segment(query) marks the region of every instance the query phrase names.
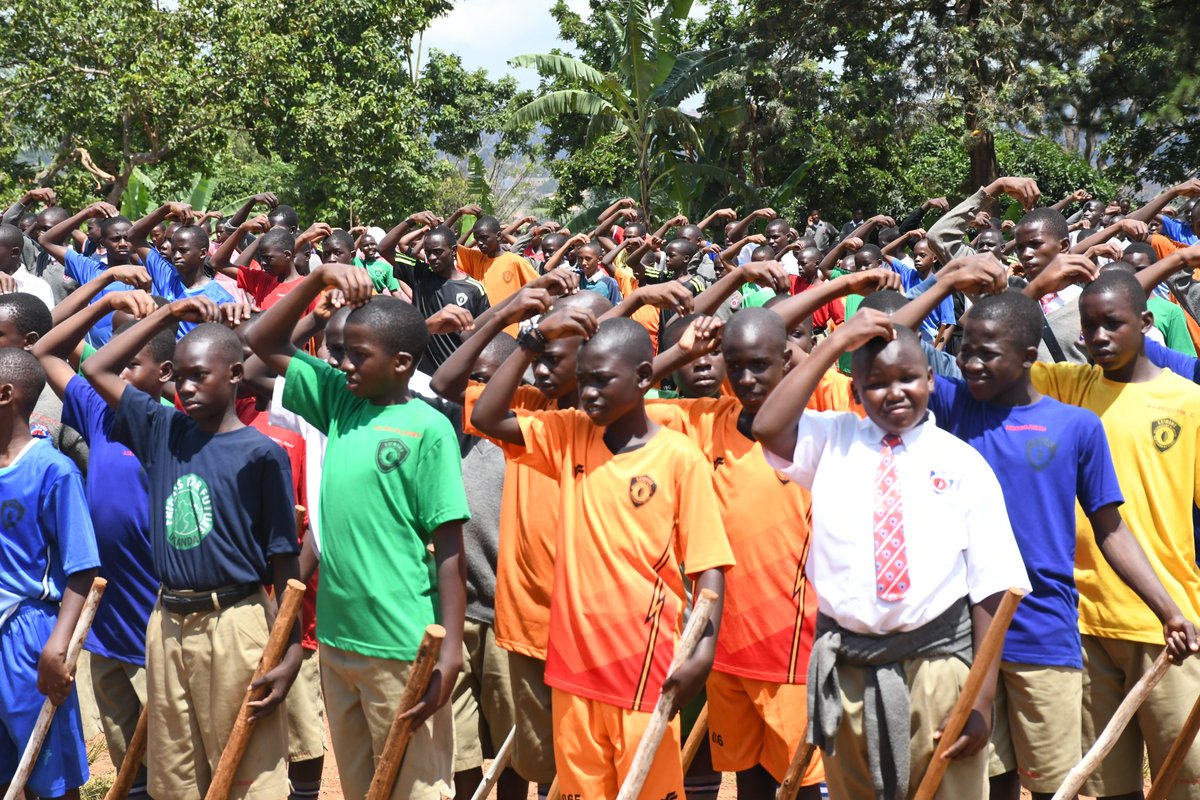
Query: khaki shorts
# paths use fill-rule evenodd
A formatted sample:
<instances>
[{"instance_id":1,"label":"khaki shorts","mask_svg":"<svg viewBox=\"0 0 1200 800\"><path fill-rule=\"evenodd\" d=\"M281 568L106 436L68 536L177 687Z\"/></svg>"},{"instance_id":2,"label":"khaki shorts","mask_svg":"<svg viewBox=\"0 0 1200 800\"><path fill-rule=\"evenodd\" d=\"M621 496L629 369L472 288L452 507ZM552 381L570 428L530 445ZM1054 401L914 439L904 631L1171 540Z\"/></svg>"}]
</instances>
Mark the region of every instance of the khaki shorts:
<instances>
[{"instance_id":1,"label":"khaki shorts","mask_svg":"<svg viewBox=\"0 0 1200 800\"><path fill-rule=\"evenodd\" d=\"M109 753L115 769L119 770L146 700L146 671L144 667L94 654L90 654L92 687Z\"/></svg>"},{"instance_id":2,"label":"khaki shorts","mask_svg":"<svg viewBox=\"0 0 1200 800\"><path fill-rule=\"evenodd\" d=\"M908 797L914 795L932 758L936 742L932 736L952 709L965 682L969 667L954 656L913 659L903 662L910 695L910 764ZM837 666L843 705L843 717L834 744L836 756L825 754L824 764L830 797L840 800L873 800L875 796L863 730L863 698L867 669L847 664ZM941 800L982 800L988 797L987 765L988 751L986 747L973 757L951 761L935 797Z\"/></svg>"},{"instance_id":3,"label":"khaki shorts","mask_svg":"<svg viewBox=\"0 0 1200 800\"><path fill-rule=\"evenodd\" d=\"M150 617L147 633L147 665L149 794L154 797L187 800L204 797L265 646L274 615L264 591L220 611L182 615L168 612L158 602ZM258 721L233 782L230 797L277 800L289 794L286 764L286 713L279 707L267 717Z\"/></svg>"},{"instance_id":4,"label":"khaki shorts","mask_svg":"<svg viewBox=\"0 0 1200 800\"><path fill-rule=\"evenodd\" d=\"M541 784L551 783L556 775L553 732L552 691L544 682L545 662L525 655L509 651L509 667L512 700L517 713L515 721L516 732L512 753L511 767L525 780Z\"/></svg>"},{"instance_id":5,"label":"khaki shorts","mask_svg":"<svg viewBox=\"0 0 1200 800\"><path fill-rule=\"evenodd\" d=\"M1148 756L1152 775L1156 775L1200 692L1200 660L1193 656L1180 665L1171 667L1150 694L1111 751L1085 785L1083 793L1098 796L1142 792L1143 743ZM1083 748L1090 748L1136 681L1148 670L1162 650L1163 646L1083 635ZM1167 797L1171 800L1197 800L1200 796L1200 746L1193 744Z\"/></svg>"},{"instance_id":6,"label":"khaki shorts","mask_svg":"<svg viewBox=\"0 0 1200 800\"><path fill-rule=\"evenodd\" d=\"M458 678L453 697L453 709L456 738L455 773L482 766L485 755L492 757L514 727L514 709L508 664L508 652L496 646L492 626L466 619L463 638L463 666Z\"/></svg>"},{"instance_id":7,"label":"khaki shorts","mask_svg":"<svg viewBox=\"0 0 1200 800\"><path fill-rule=\"evenodd\" d=\"M1053 794L1082 756L1082 670L1067 667L1002 663L997 683L989 774L994 777L1018 770L1022 786L1033 792Z\"/></svg>"},{"instance_id":8,"label":"khaki shorts","mask_svg":"<svg viewBox=\"0 0 1200 800\"><path fill-rule=\"evenodd\" d=\"M718 772L738 772L762 765L778 783L783 780L795 751L804 744L807 726L807 692L804 684L781 684L713 671L708 678L709 738L713 769ZM819 785L825 778L821 757L817 754L802 777L800 786Z\"/></svg>"},{"instance_id":9,"label":"khaki shorts","mask_svg":"<svg viewBox=\"0 0 1200 800\"><path fill-rule=\"evenodd\" d=\"M366 796L388 733L396 715L412 662L374 658L323 645L320 652L320 672L332 743L343 794L347 798L361 798ZM414 728L391 796L392 800L435 800L452 795L454 727L451 705L447 703L436 711L420 728Z\"/></svg>"},{"instance_id":10,"label":"khaki shorts","mask_svg":"<svg viewBox=\"0 0 1200 800\"><path fill-rule=\"evenodd\" d=\"M301 762L323 757L325 749L324 711L317 651L304 649L302 663L296 678L289 691L286 702L287 711L288 757L290 762Z\"/></svg>"}]
</instances>

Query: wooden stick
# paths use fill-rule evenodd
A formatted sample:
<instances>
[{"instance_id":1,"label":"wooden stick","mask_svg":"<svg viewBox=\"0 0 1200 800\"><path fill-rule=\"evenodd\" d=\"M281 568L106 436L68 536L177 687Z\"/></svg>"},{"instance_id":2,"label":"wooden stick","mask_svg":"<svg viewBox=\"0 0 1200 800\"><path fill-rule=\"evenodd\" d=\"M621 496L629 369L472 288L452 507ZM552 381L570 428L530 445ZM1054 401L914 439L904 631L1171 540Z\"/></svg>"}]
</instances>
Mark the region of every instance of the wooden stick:
<instances>
[{"instance_id":1,"label":"wooden stick","mask_svg":"<svg viewBox=\"0 0 1200 800\"><path fill-rule=\"evenodd\" d=\"M1075 797L1086 780L1097 768L1114 746L1136 711L1146 699L1156 684L1162 679L1170 665L1165 648L1152 666L1138 681L1126 696L1092 747L1070 772L1054 796L1052 800L1064 800Z\"/></svg>"},{"instance_id":2,"label":"wooden stick","mask_svg":"<svg viewBox=\"0 0 1200 800\"><path fill-rule=\"evenodd\" d=\"M265 696L268 692L267 686L254 689L247 688L242 704L205 796L205 800L226 800L231 790L236 773L250 739L255 723L251 718L252 710L248 704ZM285 592L258 666L251 679L252 684L278 665L288 645L290 636L301 607L301 603L306 587L297 579L289 579Z\"/></svg>"},{"instance_id":3,"label":"wooden stick","mask_svg":"<svg viewBox=\"0 0 1200 800\"><path fill-rule=\"evenodd\" d=\"M414 661L394 719L367 794L367 800L385 800L390 797L399 773L412 730L412 720L400 717L419 702L425 693L437 662L446 633L441 625L429 625L426 630Z\"/></svg>"},{"instance_id":4,"label":"wooden stick","mask_svg":"<svg viewBox=\"0 0 1200 800\"><path fill-rule=\"evenodd\" d=\"M683 748L682 755L683 774L686 776L702 744L706 741L708 733L708 708L706 703L701 710L695 721Z\"/></svg>"},{"instance_id":5,"label":"wooden stick","mask_svg":"<svg viewBox=\"0 0 1200 800\"><path fill-rule=\"evenodd\" d=\"M675 689L661 691L659 699L636 750L625 780L618 793L617 800L635 800L640 794L670 719L671 708L674 702ZM705 589L700 592L673 658L669 674L673 673L691 656L709 623L718 596L715 592Z\"/></svg>"},{"instance_id":6,"label":"wooden stick","mask_svg":"<svg viewBox=\"0 0 1200 800\"><path fill-rule=\"evenodd\" d=\"M50 699L46 698L6 794L4 800L12 800L25 797L24 788L31 774L42 745L51 725L56 708ZM96 577L93 581L70 639L65 659L65 663L69 673L73 676L82 646L88 633L107 583L105 579Z\"/></svg>"},{"instance_id":7,"label":"wooden stick","mask_svg":"<svg viewBox=\"0 0 1200 800\"><path fill-rule=\"evenodd\" d=\"M817 748L812 743L802 742L795 752L776 796L777 800L796 800L800 787L800 783L816 752Z\"/></svg>"},{"instance_id":8,"label":"wooden stick","mask_svg":"<svg viewBox=\"0 0 1200 800\"><path fill-rule=\"evenodd\" d=\"M1002 599L985 636L979 651L975 656L962 690L935 748L933 756L913 800L933 800L950 762L942 754L960 737L987 675L1000 657L1006 633L1018 605L1027 592L1023 589L1009 588Z\"/></svg>"},{"instance_id":9,"label":"wooden stick","mask_svg":"<svg viewBox=\"0 0 1200 800\"><path fill-rule=\"evenodd\" d=\"M1173 785L1187 755L1200 730L1200 697L1198 697L1191 710L1180 733L1173 744L1160 768L1145 800L1165 800Z\"/></svg>"},{"instance_id":10,"label":"wooden stick","mask_svg":"<svg viewBox=\"0 0 1200 800\"><path fill-rule=\"evenodd\" d=\"M506 738L484 776L481 783L473 795L471 800L484 800L498 781L502 772L506 769L511 758L511 752L515 739L515 726Z\"/></svg>"},{"instance_id":11,"label":"wooden stick","mask_svg":"<svg viewBox=\"0 0 1200 800\"><path fill-rule=\"evenodd\" d=\"M133 735L127 746L125 755L121 767L115 780L105 795L105 800L124 800L128 795L135 781L144 759L147 745L148 717L148 709L143 706Z\"/></svg>"}]
</instances>

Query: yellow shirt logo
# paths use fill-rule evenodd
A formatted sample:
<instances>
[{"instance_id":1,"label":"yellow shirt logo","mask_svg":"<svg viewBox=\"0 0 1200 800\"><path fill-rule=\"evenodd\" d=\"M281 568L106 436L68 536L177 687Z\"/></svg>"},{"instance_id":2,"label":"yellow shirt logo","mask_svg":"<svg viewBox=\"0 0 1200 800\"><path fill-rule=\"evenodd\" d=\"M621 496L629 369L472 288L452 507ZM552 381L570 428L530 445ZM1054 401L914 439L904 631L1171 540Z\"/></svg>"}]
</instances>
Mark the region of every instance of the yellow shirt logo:
<instances>
[{"instance_id":1,"label":"yellow shirt logo","mask_svg":"<svg viewBox=\"0 0 1200 800\"><path fill-rule=\"evenodd\" d=\"M1177 441L1182 427L1171 418L1162 418L1152 422L1151 429L1154 445L1161 452L1167 452Z\"/></svg>"}]
</instances>

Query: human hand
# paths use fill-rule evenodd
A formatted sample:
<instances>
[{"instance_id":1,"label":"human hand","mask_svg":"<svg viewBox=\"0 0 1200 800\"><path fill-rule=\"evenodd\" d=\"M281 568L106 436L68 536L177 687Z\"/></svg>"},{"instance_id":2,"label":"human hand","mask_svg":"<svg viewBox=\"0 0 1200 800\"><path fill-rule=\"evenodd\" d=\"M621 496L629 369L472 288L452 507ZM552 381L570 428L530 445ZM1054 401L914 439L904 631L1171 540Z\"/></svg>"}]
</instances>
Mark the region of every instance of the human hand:
<instances>
[{"instance_id":1,"label":"human hand","mask_svg":"<svg viewBox=\"0 0 1200 800\"><path fill-rule=\"evenodd\" d=\"M1074 191L1071 195L1071 200L1074 202L1085 202L1092 199L1092 195L1085 189L1080 188Z\"/></svg>"},{"instance_id":2,"label":"human hand","mask_svg":"<svg viewBox=\"0 0 1200 800\"><path fill-rule=\"evenodd\" d=\"M243 223L242 227L247 233L260 234L267 232L271 227L270 223L266 215L259 215Z\"/></svg>"},{"instance_id":3,"label":"human hand","mask_svg":"<svg viewBox=\"0 0 1200 800\"><path fill-rule=\"evenodd\" d=\"M568 246L573 247L590 242L590 236L585 232L581 232L573 235L568 241Z\"/></svg>"},{"instance_id":4,"label":"human hand","mask_svg":"<svg viewBox=\"0 0 1200 800\"><path fill-rule=\"evenodd\" d=\"M943 752L942 758L955 760L972 756L979 752L987 745L990 735L990 708L986 716L977 709L972 709L958 739ZM942 722L934 736L935 740L940 739L948 718Z\"/></svg>"},{"instance_id":5,"label":"human hand","mask_svg":"<svg viewBox=\"0 0 1200 800\"><path fill-rule=\"evenodd\" d=\"M894 227L896 224L894 218L883 214L870 217L867 222L875 227Z\"/></svg>"},{"instance_id":6,"label":"human hand","mask_svg":"<svg viewBox=\"0 0 1200 800\"><path fill-rule=\"evenodd\" d=\"M324 263L316 268L315 272L319 273L321 282L325 285L336 288L341 292L342 305L348 305L352 307L359 307L367 303L374 293L373 284L369 274L366 270L356 266L336 263Z\"/></svg>"},{"instance_id":7,"label":"human hand","mask_svg":"<svg viewBox=\"0 0 1200 800\"><path fill-rule=\"evenodd\" d=\"M315 222L308 227L296 240L297 245L303 242L310 243L320 241L328 237L332 232L332 228L329 224L322 222Z\"/></svg>"},{"instance_id":8,"label":"human hand","mask_svg":"<svg viewBox=\"0 0 1200 800\"><path fill-rule=\"evenodd\" d=\"M92 218L110 218L118 216L119 212L117 208L111 204L103 201L98 201L88 206L86 210L88 216Z\"/></svg>"},{"instance_id":9,"label":"human hand","mask_svg":"<svg viewBox=\"0 0 1200 800\"><path fill-rule=\"evenodd\" d=\"M0 272L0 295L15 293L19 291L18 285L13 277L9 274Z\"/></svg>"},{"instance_id":10,"label":"human hand","mask_svg":"<svg viewBox=\"0 0 1200 800\"><path fill-rule=\"evenodd\" d=\"M1016 222L1010 219L1005 219L1001 222L1000 229L1003 232L1007 232L1013 230L1016 226Z\"/></svg>"},{"instance_id":11,"label":"human hand","mask_svg":"<svg viewBox=\"0 0 1200 800\"><path fill-rule=\"evenodd\" d=\"M270 210L275 208L280 204L275 194L271 192L265 192L254 195L252 199L253 199L255 205L266 205Z\"/></svg>"},{"instance_id":12,"label":"human hand","mask_svg":"<svg viewBox=\"0 0 1200 800\"><path fill-rule=\"evenodd\" d=\"M484 212L481 206L477 204L469 204L461 207L459 210L464 215L469 215L477 217L482 216Z\"/></svg>"},{"instance_id":13,"label":"human hand","mask_svg":"<svg viewBox=\"0 0 1200 800\"><path fill-rule=\"evenodd\" d=\"M924 202L923 206L924 210L937 209L944 214L949 208L948 200L944 197L938 197L936 198L929 198Z\"/></svg>"},{"instance_id":14,"label":"human hand","mask_svg":"<svg viewBox=\"0 0 1200 800\"><path fill-rule=\"evenodd\" d=\"M677 714L703 690L711 669L711 659L700 657L694 654L676 667L664 681L662 687L664 693L674 689L674 695L670 713L672 718Z\"/></svg>"},{"instance_id":15,"label":"human hand","mask_svg":"<svg viewBox=\"0 0 1200 800\"><path fill-rule=\"evenodd\" d=\"M947 282L954 289L969 295L1001 293L1007 289L1007 268L998 260L989 251L952 260L938 273L937 280Z\"/></svg>"},{"instance_id":16,"label":"human hand","mask_svg":"<svg viewBox=\"0 0 1200 800\"><path fill-rule=\"evenodd\" d=\"M843 249L847 252L856 252L864 246L864 242L860 237L850 236L843 241Z\"/></svg>"},{"instance_id":17,"label":"human hand","mask_svg":"<svg viewBox=\"0 0 1200 800\"><path fill-rule=\"evenodd\" d=\"M233 303L220 304L218 307L221 317L221 322L231 328L236 328L244 322L248 321L257 310L251 302L235 302Z\"/></svg>"},{"instance_id":18,"label":"human hand","mask_svg":"<svg viewBox=\"0 0 1200 800\"><path fill-rule=\"evenodd\" d=\"M539 322L537 326L543 337L548 340L568 338L576 336L581 336L586 339L594 335L598 327L597 317L590 311L581 307L568 306L545 316Z\"/></svg>"},{"instance_id":19,"label":"human hand","mask_svg":"<svg viewBox=\"0 0 1200 800\"><path fill-rule=\"evenodd\" d=\"M66 644L55 641L52 636L42 651L38 660L37 685L38 691L47 697L54 706L59 706L67 700L75 679L66 665Z\"/></svg>"},{"instance_id":20,"label":"human hand","mask_svg":"<svg viewBox=\"0 0 1200 800\"><path fill-rule=\"evenodd\" d=\"M300 669L302 659L301 646L293 643L288 649L278 665L250 685L252 690L267 688L267 693L259 699L248 702L247 706L252 709L250 718L255 721L265 718L285 699Z\"/></svg>"},{"instance_id":21,"label":"human hand","mask_svg":"<svg viewBox=\"0 0 1200 800\"><path fill-rule=\"evenodd\" d=\"M527 284L525 288L536 288L545 290L552 296L560 296L572 294L578 291L579 273L573 268L566 266L560 266L540 276Z\"/></svg>"},{"instance_id":22,"label":"human hand","mask_svg":"<svg viewBox=\"0 0 1200 800\"><path fill-rule=\"evenodd\" d=\"M1017 200L1027 212L1036 205L1041 195L1036 183L1033 179L1020 177L1001 177L991 183L984 191L988 196L995 197L1002 193L1007 194Z\"/></svg>"},{"instance_id":23,"label":"human hand","mask_svg":"<svg viewBox=\"0 0 1200 800\"><path fill-rule=\"evenodd\" d=\"M112 292L107 295L110 310L126 312L136 319L143 319L156 311L158 306L151 295L145 291L135 290L133 291Z\"/></svg>"},{"instance_id":24,"label":"human hand","mask_svg":"<svg viewBox=\"0 0 1200 800\"><path fill-rule=\"evenodd\" d=\"M23 205L28 206L34 203L40 203L48 207L54 206L58 200L55 191L49 187L39 187L26 192L20 201Z\"/></svg>"},{"instance_id":25,"label":"human hand","mask_svg":"<svg viewBox=\"0 0 1200 800\"><path fill-rule=\"evenodd\" d=\"M413 224L417 224L430 227L430 228L437 227L441 222L441 218L429 210L425 210L412 214L407 220ZM365 227L362 229L365 231Z\"/></svg>"},{"instance_id":26,"label":"human hand","mask_svg":"<svg viewBox=\"0 0 1200 800\"><path fill-rule=\"evenodd\" d=\"M764 234L753 234L743 237L746 243L758 246L765 244L766 238Z\"/></svg>"},{"instance_id":27,"label":"human hand","mask_svg":"<svg viewBox=\"0 0 1200 800\"><path fill-rule=\"evenodd\" d=\"M746 281L774 290L778 293L789 293L790 285L788 273L780 261L773 261L749 262L742 267L743 275Z\"/></svg>"},{"instance_id":28,"label":"human hand","mask_svg":"<svg viewBox=\"0 0 1200 800\"><path fill-rule=\"evenodd\" d=\"M663 283L643 286L636 289L634 293L643 304L657 308L672 311L681 316L692 313L694 301L691 291L679 281L668 281Z\"/></svg>"},{"instance_id":29,"label":"human hand","mask_svg":"<svg viewBox=\"0 0 1200 800\"><path fill-rule=\"evenodd\" d=\"M992 227L991 215L985 211L980 211L973 217L972 226L977 229L987 229Z\"/></svg>"},{"instance_id":30,"label":"human hand","mask_svg":"<svg viewBox=\"0 0 1200 800\"><path fill-rule=\"evenodd\" d=\"M714 221L723 219L731 221L738 218L737 212L732 208L722 208L713 212L711 216Z\"/></svg>"},{"instance_id":31,"label":"human hand","mask_svg":"<svg viewBox=\"0 0 1200 800\"><path fill-rule=\"evenodd\" d=\"M208 297L203 295L179 299L169 304L171 316L180 321L200 324L210 322L222 322L222 316L218 305Z\"/></svg>"},{"instance_id":32,"label":"human hand","mask_svg":"<svg viewBox=\"0 0 1200 800\"><path fill-rule=\"evenodd\" d=\"M1189 656L1200 650L1200 634L1196 625L1184 618L1181 612L1176 608L1175 613L1167 618L1163 624L1164 640L1169 659L1172 663L1179 664Z\"/></svg>"},{"instance_id":33,"label":"human hand","mask_svg":"<svg viewBox=\"0 0 1200 800\"><path fill-rule=\"evenodd\" d=\"M1150 235L1149 228L1147 224L1138 220L1130 218L1124 218L1119 223L1121 231L1129 238L1135 241L1145 241Z\"/></svg>"},{"instance_id":34,"label":"human hand","mask_svg":"<svg viewBox=\"0 0 1200 800\"><path fill-rule=\"evenodd\" d=\"M772 220L776 219L778 215L774 209L768 207L755 210L751 213L751 217L759 219Z\"/></svg>"},{"instance_id":35,"label":"human hand","mask_svg":"<svg viewBox=\"0 0 1200 800\"><path fill-rule=\"evenodd\" d=\"M1088 283L1098 276L1098 266L1085 256L1065 253L1056 257L1030 284L1042 295L1057 292L1070 285L1078 283Z\"/></svg>"},{"instance_id":36,"label":"human hand","mask_svg":"<svg viewBox=\"0 0 1200 800\"><path fill-rule=\"evenodd\" d=\"M474 318L468 309L455 305L447 305L426 319L426 325L430 334L447 334L475 330Z\"/></svg>"},{"instance_id":37,"label":"human hand","mask_svg":"<svg viewBox=\"0 0 1200 800\"><path fill-rule=\"evenodd\" d=\"M908 239L913 239L918 240L927 237L927 230L919 227L906 233L905 236Z\"/></svg>"},{"instance_id":38,"label":"human hand","mask_svg":"<svg viewBox=\"0 0 1200 800\"><path fill-rule=\"evenodd\" d=\"M367 226L363 225L355 225L350 228L347 232L352 235L361 234L367 230Z\"/></svg>"},{"instance_id":39,"label":"human hand","mask_svg":"<svg viewBox=\"0 0 1200 800\"><path fill-rule=\"evenodd\" d=\"M1181 256L1186 266L1193 269L1200 268L1200 244L1196 244L1185 248L1175 251L1175 255Z\"/></svg>"},{"instance_id":40,"label":"human hand","mask_svg":"<svg viewBox=\"0 0 1200 800\"><path fill-rule=\"evenodd\" d=\"M693 360L717 350L720 346L723 333L724 323L720 318L712 316L701 316L693 321L680 337L678 344L679 350Z\"/></svg>"},{"instance_id":41,"label":"human hand","mask_svg":"<svg viewBox=\"0 0 1200 800\"><path fill-rule=\"evenodd\" d=\"M1087 249L1084 255L1088 258L1094 260L1102 257L1112 260L1121 260L1123 253L1121 247L1115 242L1110 240L1097 245L1093 245Z\"/></svg>"},{"instance_id":42,"label":"human hand","mask_svg":"<svg viewBox=\"0 0 1200 800\"><path fill-rule=\"evenodd\" d=\"M164 204L167 210L167 217L172 217L179 221L181 225L189 225L193 224L194 220L193 210L189 204L180 202L169 202Z\"/></svg>"},{"instance_id":43,"label":"human hand","mask_svg":"<svg viewBox=\"0 0 1200 800\"><path fill-rule=\"evenodd\" d=\"M547 288L535 287L532 282L516 293L511 301L498 313L502 315L502 321L506 327L532 317L543 314L549 311L552 305L553 295Z\"/></svg>"},{"instance_id":44,"label":"human hand","mask_svg":"<svg viewBox=\"0 0 1200 800\"><path fill-rule=\"evenodd\" d=\"M851 294L867 295L879 291L887 290L900 291L902 287L900 276L890 268L883 267L849 274L842 277L847 281Z\"/></svg>"},{"instance_id":45,"label":"human hand","mask_svg":"<svg viewBox=\"0 0 1200 800\"><path fill-rule=\"evenodd\" d=\"M633 198L629 197L625 197L617 200L617 205L622 208L628 208L632 209L637 206L637 202Z\"/></svg>"},{"instance_id":46,"label":"human hand","mask_svg":"<svg viewBox=\"0 0 1200 800\"><path fill-rule=\"evenodd\" d=\"M122 283L135 288L148 291L153 288L152 280L145 266L129 264L109 267L100 274L110 283Z\"/></svg>"},{"instance_id":47,"label":"human hand","mask_svg":"<svg viewBox=\"0 0 1200 800\"><path fill-rule=\"evenodd\" d=\"M450 657L440 657L431 675L426 691L412 707L399 716L400 720L411 720L414 729L420 726L437 710L450 701L461 666L461 652L452 661Z\"/></svg>"},{"instance_id":48,"label":"human hand","mask_svg":"<svg viewBox=\"0 0 1200 800\"><path fill-rule=\"evenodd\" d=\"M328 289L320 294L317 304L314 307L312 312L316 317L324 322L328 321L336 310L345 304L345 299L339 289Z\"/></svg>"},{"instance_id":49,"label":"human hand","mask_svg":"<svg viewBox=\"0 0 1200 800\"><path fill-rule=\"evenodd\" d=\"M890 315L879 310L861 308L830 335L830 339L837 339L836 345L845 353L857 349L875 338L882 338L891 342L895 337L895 332Z\"/></svg>"}]
</instances>

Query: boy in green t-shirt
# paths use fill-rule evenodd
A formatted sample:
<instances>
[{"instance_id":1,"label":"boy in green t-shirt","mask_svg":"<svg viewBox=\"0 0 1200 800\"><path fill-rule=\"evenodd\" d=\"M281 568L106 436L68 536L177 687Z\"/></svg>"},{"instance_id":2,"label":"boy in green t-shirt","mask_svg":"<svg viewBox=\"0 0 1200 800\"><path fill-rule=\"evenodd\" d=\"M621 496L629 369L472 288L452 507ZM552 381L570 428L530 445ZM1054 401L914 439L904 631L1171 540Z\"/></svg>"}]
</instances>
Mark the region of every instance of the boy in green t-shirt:
<instances>
[{"instance_id":1,"label":"boy in green t-shirt","mask_svg":"<svg viewBox=\"0 0 1200 800\"><path fill-rule=\"evenodd\" d=\"M378 246L374 237L369 234L364 234L359 240L358 245L363 257L354 257L353 264L358 267L364 268L370 276L375 291L381 294L390 294L398 297L400 293L400 284L394 273L393 265L388 261L378 256Z\"/></svg>"},{"instance_id":2,"label":"boy in green t-shirt","mask_svg":"<svg viewBox=\"0 0 1200 800\"><path fill-rule=\"evenodd\" d=\"M287 379L282 403L328 436L320 506L321 591L318 595L317 637L321 644L321 673L332 742L345 796L365 797L425 627L438 620L448 632L427 693L409 713L415 729L392 798L437 799L451 794L454 741L450 698L461 663L465 594L461 523L469 517L457 438L446 417L408 393L409 379L429 339L425 323L414 307L392 297L373 296L368 273L350 265L322 264L264 314L247 335L248 344L267 365ZM290 342L292 329L310 304L326 286L339 288L353 309L344 323L344 353L337 368L296 349Z\"/></svg>"}]
</instances>

